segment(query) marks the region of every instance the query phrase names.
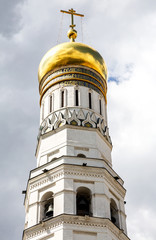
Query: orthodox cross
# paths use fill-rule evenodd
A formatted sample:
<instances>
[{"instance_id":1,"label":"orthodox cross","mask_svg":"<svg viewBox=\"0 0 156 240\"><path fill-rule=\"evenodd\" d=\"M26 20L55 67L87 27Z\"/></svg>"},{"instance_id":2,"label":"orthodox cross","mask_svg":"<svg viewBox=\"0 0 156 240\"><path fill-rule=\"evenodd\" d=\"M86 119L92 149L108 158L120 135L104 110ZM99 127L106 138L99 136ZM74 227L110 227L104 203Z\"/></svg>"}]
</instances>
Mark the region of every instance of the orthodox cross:
<instances>
[{"instance_id":1,"label":"orthodox cross","mask_svg":"<svg viewBox=\"0 0 156 240\"><path fill-rule=\"evenodd\" d=\"M73 8L69 9L69 11L60 10L60 12L64 13L71 14L71 25L70 26L73 30L76 25L74 25L74 15L82 17L84 17L84 15L82 14L76 13L75 9L74 11Z\"/></svg>"}]
</instances>

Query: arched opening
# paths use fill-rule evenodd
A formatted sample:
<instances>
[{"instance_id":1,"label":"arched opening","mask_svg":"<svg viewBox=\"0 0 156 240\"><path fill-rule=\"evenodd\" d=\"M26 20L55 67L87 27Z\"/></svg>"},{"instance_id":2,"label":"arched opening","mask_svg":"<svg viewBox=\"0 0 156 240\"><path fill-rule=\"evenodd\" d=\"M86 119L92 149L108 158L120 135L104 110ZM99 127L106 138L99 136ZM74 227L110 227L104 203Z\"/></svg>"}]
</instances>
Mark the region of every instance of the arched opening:
<instances>
[{"instance_id":1,"label":"arched opening","mask_svg":"<svg viewBox=\"0 0 156 240\"><path fill-rule=\"evenodd\" d=\"M52 110L53 100L52 95L50 95L49 98L49 113L51 113L53 109Z\"/></svg>"},{"instance_id":2,"label":"arched opening","mask_svg":"<svg viewBox=\"0 0 156 240\"><path fill-rule=\"evenodd\" d=\"M79 106L79 94L78 96L79 93L77 89L75 91L75 105L78 106Z\"/></svg>"},{"instance_id":3,"label":"arched opening","mask_svg":"<svg viewBox=\"0 0 156 240\"><path fill-rule=\"evenodd\" d=\"M54 204L53 193L51 192L47 192L42 198L40 204L40 220L42 220L53 216L54 212Z\"/></svg>"},{"instance_id":4,"label":"arched opening","mask_svg":"<svg viewBox=\"0 0 156 240\"><path fill-rule=\"evenodd\" d=\"M99 112L101 116L102 114L102 110L101 99L99 99Z\"/></svg>"},{"instance_id":5,"label":"arched opening","mask_svg":"<svg viewBox=\"0 0 156 240\"><path fill-rule=\"evenodd\" d=\"M92 102L91 93L89 91L89 108L92 109Z\"/></svg>"},{"instance_id":6,"label":"arched opening","mask_svg":"<svg viewBox=\"0 0 156 240\"><path fill-rule=\"evenodd\" d=\"M92 216L91 205L91 192L88 188L84 187L80 187L77 189L76 202L76 214L80 216L86 216L84 215Z\"/></svg>"},{"instance_id":7,"label":"arched opening","mask_svg":"<svg viewBox=\"0 0 156 240\"><path fill-rule=\"evenodd\" d=\"M110 207L110 214L112 223L114 223L118 228L119 226L119 220L118 209L116 204L114 200L112 199L111 198Z\"/></svg>"},{"instance_id":8,"label":"arched opening","mask_svg":"<svg viewBox=\"0 0 156 240\"><path fill-rule=\"evenodd\" d=\"M65 96L64 91L65 90L61 91L61 107L64 107L64 98Z\"/></svg>"},{"instance_id":9,"label":"arched opening","mask_svg":"<svg viewBox=\"0 0 156 240\"><path fill-rule=\"evenodd\" d=\"M83 154L79 153L78 155L77 153L77 157L84 158L85 158L87 157Z\"/></svg>"}]
</instances>

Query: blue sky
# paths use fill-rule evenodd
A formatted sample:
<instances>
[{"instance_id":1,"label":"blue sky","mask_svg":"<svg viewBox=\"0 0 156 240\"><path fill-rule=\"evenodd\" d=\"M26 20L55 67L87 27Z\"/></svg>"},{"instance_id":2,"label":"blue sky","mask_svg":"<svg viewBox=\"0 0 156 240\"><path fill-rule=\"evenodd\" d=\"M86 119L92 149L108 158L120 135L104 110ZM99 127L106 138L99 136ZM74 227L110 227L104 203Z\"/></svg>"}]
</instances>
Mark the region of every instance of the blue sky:
<instances>
[{"instance_id":1,"label":"blue sky","mask_svg":"<svg viewBox=\"0 0 156 240\"><path fill-rule=\"evenodd\" d=\"M126 200L126 205L128 236L134 240L156 240L156 189L155 185L156 177L155 171L156 165L156 113L155 109L156 103L155 93L156 85L156 66L156 0L150 0L78 0L55 1L47 0L43 1L39 0L0 0L0 76L1 86L0 90L1 130L1 159L0 163L1 171L1 196L0 200L1 212L0 224L1 228L1 238L7 240L14 240L21 239L25 216L23 203L24 197L21 193L26 187L29 171L36 167L35 151L39 124L39 99L37 73L40 60L45 53L59 42L69 41L66 36L70 22L69 17L61 14L60 9L67 10L72 7L85 16L81 24L81 19L75 17L78 33L78 40L95 48L103 57L107 65L109 78L108 87L108 118L111 138L113 143L112 159L114 168L124 180L127 191Z\"/></svg>"}]
</instances>

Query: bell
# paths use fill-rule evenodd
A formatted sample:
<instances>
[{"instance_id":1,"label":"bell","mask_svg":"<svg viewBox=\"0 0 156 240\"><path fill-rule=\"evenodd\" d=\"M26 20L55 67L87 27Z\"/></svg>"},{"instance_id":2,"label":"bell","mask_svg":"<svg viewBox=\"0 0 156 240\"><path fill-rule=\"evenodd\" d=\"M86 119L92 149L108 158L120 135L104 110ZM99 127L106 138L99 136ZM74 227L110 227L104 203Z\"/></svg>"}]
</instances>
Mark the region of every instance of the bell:
<instances>
[{"instance_id":1,"label":"bell","mask_svg":"<svg viewBox=\"0 0 156 240\"><path fill-rule=\"evenodd\" d=\"M89 204L87 200L83 197L82 196L80 200L79 198L79 202L77 206L77 215L83 216L88 215L89 215Z\"/></svg>"},{"instance_id":2,"label":"bell","mask_svg":"<svg viewBox=\"0 0 156 240\"><path fill-rule=\"evenodd\" d=\"M79 203L79 209L83 210L86 209L87 205L86 201L82 198Z\"/></svg>"},{"instance_id":3,"label":"bell","mask_svg":"<svg viewBox=\"0 0 156 240\"><path fill-rule=\"evenodd\" d=\"M47 211L46 212L46 217L54 216L53 215L53 207L51 203L48 207Z\"/></svg>"}]
</instances>

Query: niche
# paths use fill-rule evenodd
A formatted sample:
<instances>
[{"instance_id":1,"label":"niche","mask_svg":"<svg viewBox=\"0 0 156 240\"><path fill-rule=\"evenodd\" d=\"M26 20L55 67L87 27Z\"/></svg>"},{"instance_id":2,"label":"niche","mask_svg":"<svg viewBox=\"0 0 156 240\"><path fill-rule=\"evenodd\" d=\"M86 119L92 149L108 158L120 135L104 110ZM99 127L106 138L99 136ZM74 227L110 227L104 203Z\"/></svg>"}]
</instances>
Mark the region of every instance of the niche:
<instances>
[{"instance_id":1,"label":"niche","mask_svg":"<svg viewBox=\"0 0 156 240\"><path fill-rule=\"evenodd\" d=\"M119 218L118 209L116 204L114 200L112 199L111 198L110 207L110 214L112 223L114 223L118 228L119 226Z\"/></svg>"},{"instance_id":2,"label":"niche","mask_svg":"<svg viewBox=\"0 0 156 240\"><path fill-rule=\"evenodd\" d=\"M86 216L84 215L92 216L91 205L91 193L90 189L89 189L85 187L80 187L77 189L76 200L76 214L80 216Z\"/></svg>"},{"instance_id":3,"label":"niche","mask_svg":"<svg viewBox=\"0 0 156 240\"><path fill-rule=\"evenodd\" d=\"M48 193L44 194L41 200L40 205L40 220L46 219L50 217L53 217L54 213L54 204L53 193L51 192L46 192Z\"/></svg>"}]
</instances>

